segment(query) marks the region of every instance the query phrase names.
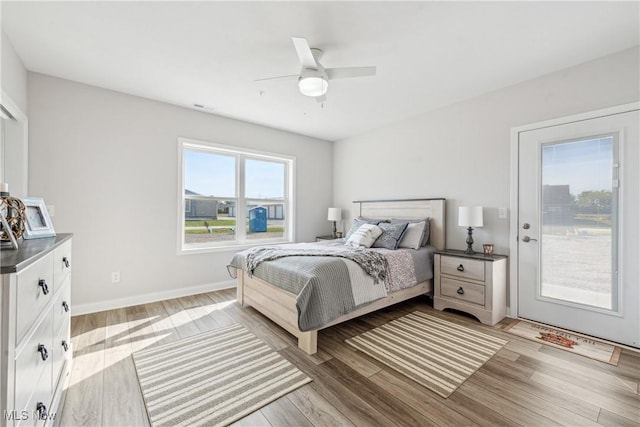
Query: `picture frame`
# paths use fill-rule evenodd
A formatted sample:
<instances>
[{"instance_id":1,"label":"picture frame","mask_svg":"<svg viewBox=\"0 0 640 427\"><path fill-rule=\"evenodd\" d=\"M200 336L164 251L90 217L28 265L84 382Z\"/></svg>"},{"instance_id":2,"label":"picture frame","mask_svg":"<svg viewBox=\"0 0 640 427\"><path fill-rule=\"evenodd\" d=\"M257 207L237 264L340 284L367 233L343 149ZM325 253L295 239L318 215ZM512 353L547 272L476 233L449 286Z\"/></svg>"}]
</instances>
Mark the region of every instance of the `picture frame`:
<instances>
[{"instance_id":1,"label":"picture frame","mask_svg":"<svg viewBox=\"0 0 640 427\"><path fill-rule=\"evenodd\" d=\"M56 236L55 231L43 198L37 197L26 197L21 199L25 206L26 224L23 236L24 240L31 239L50 237Z\"/></svg>"},{"instance_id":2,"label":"picture frame","mask_svg":"<svg viewBox=\"0 0 640 427\"><path fill-rule=\"evenodd\" d=\"M17 240L6 218L2 212L0 212L0 220L3 229L9 238L10 239L10 243L12 248L17 250L18 249L18 245Z\"/></svg>"}]
</instances>

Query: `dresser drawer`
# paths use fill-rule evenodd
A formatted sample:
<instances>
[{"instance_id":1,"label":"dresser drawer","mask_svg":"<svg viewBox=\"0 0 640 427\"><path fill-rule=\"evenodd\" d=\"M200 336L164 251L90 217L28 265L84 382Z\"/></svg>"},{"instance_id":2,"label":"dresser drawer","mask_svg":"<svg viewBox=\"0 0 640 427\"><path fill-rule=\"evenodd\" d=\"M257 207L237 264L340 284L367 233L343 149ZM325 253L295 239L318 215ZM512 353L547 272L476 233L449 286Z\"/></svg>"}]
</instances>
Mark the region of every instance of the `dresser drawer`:
<instances>
[{"instance_id":1,"label":"dresser drawer","mask_svg":"<svg viewBox=\"0 0 640 427\"><path fill-rule=\"evenodd\" d=\"M52 324L53 318L53 314L49 311L15 360L15 376L16 380L15 389L15 409L22 410L26 408L31 396L37 389L52 395L52 389L51 379L52 373L53 328ZM47 356L44 361L42 354L39 350L40 346L44 346ZM39 380L44 375L49 381L44 384ZM34 408L27 408L29 410L35 409L35 405Z\"/></svg>"},{"instance_id":2,"label":"dresser drawer","mask_svg":"<svg viewBox=\"0 0 640 427\"><path fill-rule=\"evenodd\" d=\"M481 305L485 305L485 286L456 280L444 277L441 277L440 288L441 295L451 298L453 298L472 303Z\"/></svg>"},{"instance_id":3,"label":"dresser drawer","mask_svg":"<svg viewBox=\"0 0 640 427\"><path fill-rule=\"evenodd\" d=\"M71 254L72 246L70 240L54 250L53 256L54 278L54 282L56 286L62 283L62 282L69 274L71 270L71 261L72 257Z\"/></svg>"},{"instance_id":4,"label":"dresser drawer","mask_svg":"<svg viewBox=\"0 0 640 427\"><path fill-rule=\"evenodd\" d=\"M56 300L53 306L53 330L54 334L57 334L62 324L68 321L71 315L71 311L70 294L71 290L70 283L70 276L67 276L60 286L60 289L57 295Z\"/></svg>"},{"instance_id":5,"label":"dresser drawer","mask_svg":"<svg viewBox=\"0 0 640 427\"><path fill-rule=\"evenodd\" d=\"M26 416L16 425L21 427L44 426L48 417L54 414L49 414L52 395L50 387L50 372L44 372L35 385L33 393L25 408ZM44 417L41 419L38 417L40 416ZM42 412L38 412L39 408Z\"/></svg>"},{"instance_id":6,"label":"dresser drawer","mask_svg":"<svg viewBox=\"0 0 640 427\"><path fill-rule=\"evenodd\" d=\"M485 262L478 260L474 260L466 258L453 257L449 256L441 256L441 273L444 274L462 278L472 279L481 281L485 281Z\"/></svg>"},{"instance_id":7,"label":"dresser drawer","mask_svg":"<svg viewBox=\"0 0 640 427\"><path fill-rule=\"evenodd\" d=\"M52 379L52 389L56 390L60 376L60 374L64 365L65 361L72 351L70 337L70 320L66 318L61 328L55 336L51 353L53 374Z\"/></svg>"},{"instance_id":8,"label":"dresser drawer","mask_svg":"<svg viewBox=\"0 0 640 427\"><path fill-rule=\"evenodd\" d=\"M53 254L50 253L17 275L17 303L16 340L16 344L20 342L29 328L33 323L35 319L42 311L46 304L50 302L54 294L53 265Z\"/></svg>"}]
</instances>

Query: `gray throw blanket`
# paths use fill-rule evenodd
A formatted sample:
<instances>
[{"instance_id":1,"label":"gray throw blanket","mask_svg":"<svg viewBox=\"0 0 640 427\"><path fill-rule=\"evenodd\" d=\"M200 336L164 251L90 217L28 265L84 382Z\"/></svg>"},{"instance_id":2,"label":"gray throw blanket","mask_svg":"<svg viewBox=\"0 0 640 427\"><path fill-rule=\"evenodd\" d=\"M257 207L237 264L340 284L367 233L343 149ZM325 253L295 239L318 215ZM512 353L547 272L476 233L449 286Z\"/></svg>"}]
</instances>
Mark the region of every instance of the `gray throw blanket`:
<instances>
[{"instance_id":1,"label":"gray throw blanket","mask_svg":"<svg viewBox=\"0 0 640 427\"><path fill-rule=\"evenodd\" d=\"M353 261L359 265L366 273L374 279L374 283L384 282L387 276L387 260L383 255L374 251L368 251L361 248L352 248L344 247L340 249L324 250L326 249L312 249L304 248L288 249L276 247L257 247L248 251L246 255L247 272L252 275L256 267L263 262L291 256L324 256L345 258Z\"/></svg>"}]
</instances>

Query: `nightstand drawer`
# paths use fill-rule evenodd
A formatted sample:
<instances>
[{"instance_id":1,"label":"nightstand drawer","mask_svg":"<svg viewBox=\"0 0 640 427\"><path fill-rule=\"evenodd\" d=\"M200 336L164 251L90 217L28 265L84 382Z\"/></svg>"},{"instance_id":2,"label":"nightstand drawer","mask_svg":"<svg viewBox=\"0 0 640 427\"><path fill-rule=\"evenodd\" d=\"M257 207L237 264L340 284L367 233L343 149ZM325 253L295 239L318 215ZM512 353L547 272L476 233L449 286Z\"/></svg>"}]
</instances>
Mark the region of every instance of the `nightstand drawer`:
<instances>
[{"instance_id":1,"label":"nightstand drawer","mask_svg":"<svg viewBox=\"0 0 640 427\"><path fill-rule=\"evenodd\" d=\"M441 295L481 305L485 305L485 288L484 286L442 277L440 284L440 291Z\"/></svg>"},{"instance_id":2,"label":"nightstand drawer","mask_svg":"<svg viewBox=\"0 0 640 427\"><path fill-rule=\"evenodd\" d=\"M446 256L441 256L441 273L448 275L482 281L485 281L485 262L480 260L474 260L465 258Z\"/></svg>"}]
</instances>

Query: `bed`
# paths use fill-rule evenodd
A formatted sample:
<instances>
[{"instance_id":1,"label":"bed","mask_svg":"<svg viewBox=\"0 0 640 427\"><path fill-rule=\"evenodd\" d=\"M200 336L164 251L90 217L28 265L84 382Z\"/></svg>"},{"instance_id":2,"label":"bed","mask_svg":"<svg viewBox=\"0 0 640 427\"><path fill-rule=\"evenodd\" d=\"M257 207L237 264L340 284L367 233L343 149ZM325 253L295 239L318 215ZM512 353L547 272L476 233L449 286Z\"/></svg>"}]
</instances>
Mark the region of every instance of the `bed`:
<instances>
[{"instance_id":1,"label":"bed","mask_svg":"<svg viewBox=\"0 0 640 427\"><path fill-rule=\"evenodd\" d=\"M282 288L282 284L276 285L277 279L265 280L238 266L229 268L237 280L237 302L241 305L248 304L279 325L298 339L298 347L308 354L314 354L317 350L317 331L417 296L434 292L432 274L426 279L409 287L395 286L399 289L364 305L358 306L354 310L315 327L311 330L301 330L299 322L300 318L297 303L298 295ZM429 245L435 250L445 249L445 199L437 199L421 199L378 201L355 201L352 206L352 218L362 217L383 219L394 218L400 220L417 220L429 218Z\"/></svg>"}]
</instances>

